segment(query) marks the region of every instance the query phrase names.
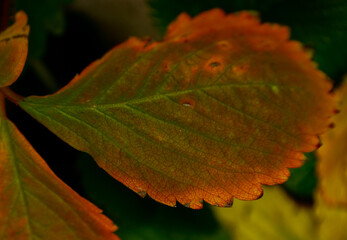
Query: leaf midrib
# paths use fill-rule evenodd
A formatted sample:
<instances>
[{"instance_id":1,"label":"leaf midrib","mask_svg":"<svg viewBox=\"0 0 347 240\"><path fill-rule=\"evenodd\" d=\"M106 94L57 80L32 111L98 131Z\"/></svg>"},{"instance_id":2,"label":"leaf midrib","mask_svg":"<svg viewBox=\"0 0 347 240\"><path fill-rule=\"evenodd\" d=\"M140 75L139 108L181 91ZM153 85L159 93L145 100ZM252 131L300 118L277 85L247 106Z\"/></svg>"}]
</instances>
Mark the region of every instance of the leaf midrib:
<instances>
[{"instance_id":1,"label":"leaf midrib","mask_svg":"<svg viewBox=\"0 0 347 240\"><path fill-rule=\"evenodd\" d=\"M124 101L116 103L102 103L80 104L56 104L31 101L31 98L40 98L44 100L48 98L33 96L34 97L29 97L23 100L20 104L25 104L47 106L66 107L89 108L93 108L97 106L101 108L114 108L118 106L148 102L150 102L164 98L169 97L182 95L197 92L201 90L206 90L225 87L267 87L290 88L295 90L300 91L301 89L295 87L274 83L253 82L249 82L245 84L241 83L233 83L221 84L210 86L205 86L198 88L184 90L180 90L176 92L163 93L140 98L131 99L128 101ZM64 94L58 94L58 96ZM54 95L51 96L54 97Z\"/></svg>"},{"instance_id":2,"label":"leaf midrib","mask_svg":"<svg viewBox=\"0 0 347 240\"><path fill-rule=\"evenodd\" d=\"M29 238L32 239L34 233L33 233L31 220L29 216L28 205L26 197L24 193L24 188L22 185L21 178L20 180L19 173L19 168L18 164L16 160L12 158L11 161L13 163L12 166L14 167L14 171L16 176L15 178L17 182L17 185L19 189L19 193L17 194L21 195L22 200L24 205L25 212L28 223L28 228ZM10 149L13 153L15 149L13 142L9 141L8 140L8 145ZM8 133L10 132L10 130L8 125L5 121L3 125L4 127L4 131Z\"/></svg>"}]
</instances>

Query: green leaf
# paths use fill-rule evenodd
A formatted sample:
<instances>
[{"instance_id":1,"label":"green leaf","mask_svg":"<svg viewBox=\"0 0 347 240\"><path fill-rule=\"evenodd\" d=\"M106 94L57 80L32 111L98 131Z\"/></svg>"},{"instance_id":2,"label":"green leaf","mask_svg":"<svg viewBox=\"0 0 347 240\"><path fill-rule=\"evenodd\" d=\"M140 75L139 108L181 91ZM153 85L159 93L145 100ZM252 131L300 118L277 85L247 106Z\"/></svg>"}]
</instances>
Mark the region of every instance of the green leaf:
<instances>
[{"instance_id":1,"label":"green leaf","mask_svg":"<svg viewBox=\"0 0 347 240\"><path fill-rule=\"evenodd\" d=\"M91 154L99 165L115 178L143 196L147 193L158 201L173 206L178 202L192 208L201 208L203 200L214 205L230 206L234 197L246 200L258 199L262 193L261 184L275 184L284 182L289 174L288 168L300 166L304 157L302 153L316 149L318 142L317 135L327 129L334 108L332 97L328 93L331 87L324 74L316 69L298 42L288 41L288 28L270 24L260 24L258 19L246 12L234 15L226 15L220 10L216 9L204 13L193 19L183 13L171 26L164 42L150 42L133 38L116 47L99 60L93 63L61 90L55 94L44 97L28 97L19 104L30 114L65 141L77 149Z\"/></svg>"}]
</instances>

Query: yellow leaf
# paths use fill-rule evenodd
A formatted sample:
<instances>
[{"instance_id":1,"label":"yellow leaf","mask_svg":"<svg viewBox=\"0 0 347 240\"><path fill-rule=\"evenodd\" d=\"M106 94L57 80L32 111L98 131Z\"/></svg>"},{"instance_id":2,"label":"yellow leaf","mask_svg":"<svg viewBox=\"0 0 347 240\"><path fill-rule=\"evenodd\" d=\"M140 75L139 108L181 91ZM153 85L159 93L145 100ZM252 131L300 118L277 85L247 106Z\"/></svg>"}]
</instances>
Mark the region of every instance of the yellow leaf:
<instances>
[{"instance_id":1,"label":"yellow leaf","mask_svg":"<svg viewBox=\"0 0 347 240\"><path fill-rule=\"evenodd\" d=\"M322 135L321 139L322 143L322 147L317 151L318 155L318 174L319 180L318 189L316 195L316 213L320 220L319 237L323 240L327 239L342 240L347 239L347 233L346 229L347 223L347 79L345 79L341 86L334 92L337 103L338 101L339 114L336 114L332 119L335 126L332 130Z\"/></svg>"},{"instance_id":2,"label":"yellow leaf","mask_svg":"<svg viewBox=\"0 0 347 240\"><path fill-rule=\"evenodd\" d=\"M347 210L346 206L332 206L326 202L318 192L316 197L315 210L317 217L317 222L319 222L318 235L321 240L333 239L334 240L347 240L347 233L346 229L347 223Z\"/></svg>"},{"instance_id":3,"label":"yellow leaf","mask_svg":"<svg viewBox=\"0 0 347 240\"><path fill-rule=\"evenodd\" d=\"M347 208L347 85L345 81L334 93L338 105L339 113L333 116L332 120L335 127L331 130L321 136L322 146L317 152L319 160L318 165L318 174L320 179L319 188L321 196L327 204L334 205L343 205Z\"/></svg>"},{"instance_id":4,"label":"yellow leaf","mask_svg":"<svg viewBox=\"0 0 347 240\"><path fill-rule=\"evenodd\" d=\"M295 240L316 240L315 230L314 213L312 209L304 206L300 206L285 193L284 190L279 187L266 187L264 195L261 199L251 202L235 200L233 208L213 208L215 214L219 221L227 227L234 240L258 240L262 239L271 240Z\"/></svg>"}]
</instances>

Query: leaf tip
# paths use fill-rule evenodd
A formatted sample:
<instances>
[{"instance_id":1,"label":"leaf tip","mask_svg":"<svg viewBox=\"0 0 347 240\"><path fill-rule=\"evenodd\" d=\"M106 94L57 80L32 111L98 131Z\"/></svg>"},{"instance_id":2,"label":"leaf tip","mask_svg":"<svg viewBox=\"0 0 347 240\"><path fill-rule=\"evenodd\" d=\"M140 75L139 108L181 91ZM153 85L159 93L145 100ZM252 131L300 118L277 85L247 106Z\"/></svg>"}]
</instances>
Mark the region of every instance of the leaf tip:
<instances>
[{"instance_id":1,"label":"leaf tip","mask_svg":"<svg viewBox=\"0 0 347 240\"><path fill-rule=\"evenodd\" d=\"M25 26L27 24L28 20L28 18L26 14L23 10L21 10L17 12L15 16L15 21L19 23L21 25Z\"/></svg>"}]
</instances>

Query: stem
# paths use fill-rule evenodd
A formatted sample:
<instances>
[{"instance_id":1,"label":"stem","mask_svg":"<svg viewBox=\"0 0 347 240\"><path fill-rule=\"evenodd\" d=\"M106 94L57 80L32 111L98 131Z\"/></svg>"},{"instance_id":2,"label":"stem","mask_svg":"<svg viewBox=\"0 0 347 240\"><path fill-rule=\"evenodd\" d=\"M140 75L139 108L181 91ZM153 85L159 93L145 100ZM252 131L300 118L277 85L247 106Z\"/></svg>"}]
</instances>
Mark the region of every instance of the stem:
<instances>
[{"instance_id":1,"label":"stem","mask_svg":"<svg viewBox=\"0 0 347 240\"><path fill-rule=\"evenodd\" d=\"M0 91L0 117L6 117L5 102L5 98L4 94Z\"/></svg>"},{"instance_id":2,"label":"stem","mask_svg":"<svg viewBox=\"0 0 347 240\"><path fill-rule=\"evenodd\" d=\"M12 102L17 105L19 105L19 101L20 103L24 98L24 97L14 92L9 88L7 87L3 87L5 88L0 88L0 94L5 96L6 98Z\"/></svg>"}]
</instances>

